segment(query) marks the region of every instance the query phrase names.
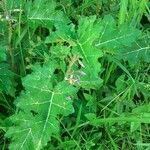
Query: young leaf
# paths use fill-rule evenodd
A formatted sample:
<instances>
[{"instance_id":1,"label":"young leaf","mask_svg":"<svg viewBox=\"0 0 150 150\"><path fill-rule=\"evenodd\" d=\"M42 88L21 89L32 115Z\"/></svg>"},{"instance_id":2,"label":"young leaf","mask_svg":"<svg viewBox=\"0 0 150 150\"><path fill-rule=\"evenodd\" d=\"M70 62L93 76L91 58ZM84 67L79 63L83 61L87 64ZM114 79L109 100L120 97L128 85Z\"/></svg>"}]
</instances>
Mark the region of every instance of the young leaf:
<instances>
[{"instance_id":1,"label":"young leaf","mask_svg":"<svg viewBox=\"0 0 150 150\"><path fill-rule=\"evenodd\" d=\"M98 87L101 85L102 81L99 77L98 74L100 72L101 68L101 66L99 62L98 63L98 58L99 58L103 55L102 52L97 49L94 45L95 40L99 37L100 29L100 22L96 21L96 16L92 16L88 17L83 17L79 20L79 24L77 32L77 45L73 48L73 52L78 55L82 58L82 62L84 67L81 70L86 74L82 76L80 76L80 82L81 86L85 88L85 87L94 88Z\"/></svg>"},{"instance_id":2,"label":"young leaf","mask_svg":"<svg viewBox=\"0 0 150 150\"><path fill-rule=\"evenodd\" d=\"M71 85L70 85L65 81L60 82L54 86L52 80L53 74L56 68L56 64L52 61L50 61L42 67L38 65L34 66L34 70L32 74L27 76L23 80L23 85L25 89L17 99L16 101L16 105L19 110L15 115L11 117L11 119L13 126L9 128L8 133L7 131L6 136L12 138L11 144L10 145L10 149L13 150L19 149L26 150L39 150L44 147L51 138L52 134L56 134L59 130L59 122L57 118L60 115L67 115L74 112L71 100L67 100L67 97L71 95L73 97L77 91L77 89Z\"/></svg>"},{"instance_id":3,"label":"young leaf","mask_svg":"<svg viewBox=\"0 0 150 150\"><path fill-rule=\"evenodd\" d=\"M47 38L45 42L48 43L52 43L56 42L60 44L64 43L62 42L67 42L72 48L71 52L73 53L71 54L78 56L81 60L79 64L80 65L82 66L81 69L75 70L72 71L76 72L78 72L73 75L77 77L75 80L79 80L78 84L82 87L87 88L95 88L100 86L102 82L102 80L100 79L98 74L101 70L101 66L98 60L103 55L101 51L100 51L94 46L94 42L98 39L101 29L100 24L101 24L100 20L96 21L96 16L92 16L88 17L82 17L80 18L78 28L76 32L72 24L69 25L65 24L56 24L56 31L54 32L49 36Z\"/></svg>"},{"instance_id":4,"label":"young leaf","mask_svg":"<svg viewBox=\"0 0 150 150\"><path fill-rule=\"evenodd\" d=\"M56 31L51 33L51 35L47 37L45 43L53 43L55 42L60 44L64 42L67 42L70 46L74 46L75 44L75 40L74 42L75 36L75 31L74 26L73 24L69 24L69 26L67 22L62 23L58 22L56 24L55 22Z\"/></svg>"}]
</instances>

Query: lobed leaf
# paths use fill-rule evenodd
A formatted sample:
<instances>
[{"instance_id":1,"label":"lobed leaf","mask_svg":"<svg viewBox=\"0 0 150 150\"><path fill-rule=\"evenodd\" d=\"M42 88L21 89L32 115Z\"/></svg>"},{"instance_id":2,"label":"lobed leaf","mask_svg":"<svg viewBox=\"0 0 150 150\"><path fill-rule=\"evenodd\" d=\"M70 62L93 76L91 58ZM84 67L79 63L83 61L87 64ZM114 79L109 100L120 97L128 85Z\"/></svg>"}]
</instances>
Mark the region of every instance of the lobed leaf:
<instances>
[{"instance_id":1,"label":"lobed leaf","mask_svg":"<svg viewBox=\"0 0 150 150\"><path fill-rule=\"evenodd\" d=\"M126 46L131 47L133 42L137 39L140 34L140 31L137 29L133 27L126 24L125 24L121 26L117 26L115 21L114 20L111 16L105 16L101 24L102 28L102 32L101 32L98 40L97 41L96 46L100 48L106 49L110 49L116 51L114 50L118 50L118 51L122 48Z\"/></svg>"},{"instance_id":2,"label":"lobed leaf","mask_svg":"<svg viewBox=\"0 0 150 150\"><path fill-rule=\"evenodd\" d=\"M27 8L27 13L28 11L27 18L28 16L28 21L31 27L43 26L47 28L52 28L54 23L58 22L62 22L69 21L67 17L66 17L62 11L58 10L56 10L56 2L52 0L46 1L48 0L35 0L34 2L28 3Z\"/></svg>"},{"instance_id":3,"label":"lobed leaf","mask_svg":"<svg viewBox=\"0 0 150 150\"><path fill-rule=\"evenodd\" d=\"M59 129L59 122L57 118L61 115L68 115L74 111L72 104L73 103L66 98L69 96L73 96L77 92L76 88L70 85L65 81L59 82L55 87L53 84L52 77L54 72L56 68L56 64L52 61L50 61L42 67L40 66L34 66L34 72L23 79L23 86L25 87L25 91L18 97L16 101L16 105L19 110L11 119L14 125L7 132L6 136L12 138L12 141L10 145L10 149L19 150L17 149L28 150L38 150L44 147L50 139L52 135L58 133Z\"/></svg>"},{"instance_id":4,"label":"lobed leaf","mask_svg":"<svg viewBox=\"0 0 150 150\"><path fill-rule=\"evenodd\" d=\"M94 88L98 87L101 85L102 81L99 77L99 75L98 75L101 70L101 66L98 60L103 55L102 52L97 49L94 45L95 40L99 37L100 29L100 22L96 21L96 16L92 16L90 17L84 17L79 20L79 24L77 34L77 45L73 48L73 52L76 54L77 54L82 58L82 62L84 67L81 70L86 74L82 76L80 76L80 80L81 86L85 88L85 87Z\"/></svg>"},{"instance_id":5,"label":"lobed leaf","mask_svg":"<svg viewBox=\"0 0 150 150\"><path fill-rule=\"evenodd\" d=\"M98 60L101 56L102 58L102 51L99 51L94 45L95 40L99 37L99 34L101 30L100 25L100 20L96 21L96 16L93 16L89 17L82 17L79 21L78 29L76 31L71 23L70 25L64 24L56 24L56 31L54 32L49 36L47 38L45 42L48 43L52 43L57 42L58 44L62 44L65 42L67 42L71 48L70 52L77 56L81 59L81 63L79 65L83 64L81 68L82 69L75 68L77 69L72 70L74 77L75 75L76 80L79 80L78 84L82 87L84 87L95 88L100 86L102 82L98 74L101 70L101 66ZM78 72L83 72L83 74L82 75ZM53 49L52 52L53 54Z\"/></svg>"},{"instance_id":6,"label":"lobed leaf","mask_svg":"<svg viewBox=\"0 0 150 150\"><path fill-rule=\"evenodd\" d=\"M150 61L150 48L149 37L145 35L143 38L141 38L133 43L132 47L128 47L124 48L119 51L118 52L118 58L122 59L121 58L129 62L131 66L132 65L135 65L140 62L145 62L149 63Z\"/></svg>"}]
</instances>

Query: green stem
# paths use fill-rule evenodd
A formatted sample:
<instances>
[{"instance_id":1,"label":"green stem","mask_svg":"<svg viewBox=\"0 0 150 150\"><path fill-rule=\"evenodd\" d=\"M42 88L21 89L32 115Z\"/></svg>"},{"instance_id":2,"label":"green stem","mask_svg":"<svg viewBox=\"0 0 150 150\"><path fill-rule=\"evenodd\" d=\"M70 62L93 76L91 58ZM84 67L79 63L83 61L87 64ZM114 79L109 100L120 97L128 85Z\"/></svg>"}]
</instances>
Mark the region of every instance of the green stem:
<instances>
[{"instance_id":1,"label":"green stem","mask_svg":"<svg viewBox=\"0 0 150 150\"><path fill-rule=\"evenodd\" d=\"M12 32L12 26L11 15L7 9L7 5L5 0L2 1L5 13L5 15L7 19L8 23L7 21L7 25L8 29L7 28L8 33L8 37L6 38L7 44L7 50L10 56L11 62L10 61L12 72L14 69L14 63L15 65L14 60L14 51L12 47L12 36L13 32L12 34L13 30Z\"/></svg>"},{"instance_id":2,"label":"green stem","mask_svg":"<svg viewBox=\"0 0 150 150\"><path fill-rule=\"evenodd\" d=\"M110 66L108 64L107 70L105 75L106 75L104 82L104 85L106 85L110 77L112 70L113 72L115 67L114 63L111 63Z\"/></svg>"},{"instance_id":3,"label":"green stem","mask_svg":"<svg viewBox=\"0 0 150 150\"><path fill-rule=\"evenodd\" d=\"M26 70L25 66L24 57L22 50L21 42L20 41L19 45L21 57L21 61L22 65L23 76L27 75L26 74ZM21 37L21 15L22 17L21 5L20 8L19 19L18 30L18 34L20 40Z\"/></svg>"}]
</instances>

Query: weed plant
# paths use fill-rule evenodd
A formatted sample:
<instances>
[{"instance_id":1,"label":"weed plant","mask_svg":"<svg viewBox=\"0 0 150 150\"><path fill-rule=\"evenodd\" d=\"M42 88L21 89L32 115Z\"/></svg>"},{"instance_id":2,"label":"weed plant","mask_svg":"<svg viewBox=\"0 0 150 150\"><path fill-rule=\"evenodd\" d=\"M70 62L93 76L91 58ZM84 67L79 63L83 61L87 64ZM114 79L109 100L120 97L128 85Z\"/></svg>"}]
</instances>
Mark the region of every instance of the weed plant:
<instances>
[{"instance_id":1,"label":"weed plant","mask_svg":"<svg viewBox=\"0 0 150 150\"><path fill-rule=\"evenodd\" d=\"M0 3L0 149L6 150L77 150L150 150L150 2L147 0L1 0Z\"/></svg>"}]
</instances>

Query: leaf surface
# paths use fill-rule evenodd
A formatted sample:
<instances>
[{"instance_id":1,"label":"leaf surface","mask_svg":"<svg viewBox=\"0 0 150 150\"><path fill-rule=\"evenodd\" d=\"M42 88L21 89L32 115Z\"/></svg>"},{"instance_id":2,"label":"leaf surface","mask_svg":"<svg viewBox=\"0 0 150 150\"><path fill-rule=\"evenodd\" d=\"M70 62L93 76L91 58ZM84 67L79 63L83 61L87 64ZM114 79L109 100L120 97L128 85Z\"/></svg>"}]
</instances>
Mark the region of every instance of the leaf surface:
<instances>
[{"instance_id":1,"label":"leaf surface","mask_svg":"<svg viewBox=\"0 0 150 150\"><path fill-rule=\"evenodd\" d=\"M114 50L119 50L124 47L127 46L129 47L133 45L131 44L137 39L140 34L140 31L137 29L133 27L126 24L125 24L121 26L117 26L115 20L110 16L105 16L101 24L102 28L102 32L100 34L98 41L96 42L96 46L100 48L102 48Z\"/></svg>"},{"instance_id":2,"label":"leaf surface","mask_svg":"<svg viewBox=\"0 0 150 150\"><path fill-rule=\"evenodd\" d=\"M51 61L47 65L41 66L34 66L34 72L23 79L23 85L25 88L25 90L16 101L16 105L20 110L11 119L14 124L14 126L9 129L6 135L8 137L12 137L12 141L10 145L10 149L18 150L20 149L24 150L28 150L33 149L38 150L45 146L50 139L52 134L56 134L59 130L59 126L58 115L68 115L74 111L71 101L67 100L67 97L71 95L72 96L77 92L75 87L71 86L65 81L60 82L54 87L52 83L52 78L55 68L56 70L56 64Z\"/></svg>"},{"instance_id":3,"label":"leaf surface","mask_svg":"<svg viewBox=\"0 0 150 150\"><path fill-rule=\"evenodd\" d=\"M47 1L48 0L35 0L34 2L28 3L29 4L25 7L27 7L27 10L28 14L27 15L29 23L31 27L42 26L46 27L47 28L52 28L54 23L59 22L63 23L61 22L69 21L67 17L66 17L62 11L58 10L56 10L56 6L57 6L55 2L56 1L51 0Z\"/></svg>"},{"instance_id":4,"label":"leaf surface","mask_svg":"<svg viewBox=\"0 0 150 150\"><path fill-rule=\"evenodd\" d=\"M103 55L101 51L95 47L94 43L98 38L101 31L100 20L96 21L96 16L91 16L89 17L82 17L80 18L78 27L76 30L72 24L69 25L65 24L56 24L56 31L54 32L49 36L47 38L45 42L48 43L52 43L56 42L61 45L65 42L67 42L71 48L70 52L77 56L81 59L81 63L79 65L83 64L81 68L82 69L75 68L77 69L72 70L74 77L75 75L76 80L79 80L78 84L82 87L84 87L95 88L100 86L102 82L98 74L101 70L101 66L98 60ZM83 74L82 75L78 72L82 72Z\"/></svg>"},{"instance_id":5,"label":"leaf surface","mask_svg":"<svg viewBox=\"0 0 150 150\"><path fill-rule=\"evenodd\" d=\"M74 47L73 52L79 54L79 56L82 58L82 62L84 66L82 69L82 71L86 74L82 76L80 76L80 80L81 86L85 88L85 87L94 88L98 87L101 85L102 81L99 77L98 73L100 72L101 68L101 66L98 60L103 55L102 52L97 49L94 45L95 40L99 37L99 34L101 30L99 21L96 21L96 16L91 16L89 17L84 17L79 20L79 24L77 34L77 45Z\"/></svg>"},{"instance_id":6,"label":"leaf surface","mask_svg":"<svg viewBox=\"0 0 150 150\"><path fill-rule=\"evenodd\" d=\"M121 60L121 58L129 62L131 66L132 65L135 65L140 62L145 62L149 63L150 61L150 39L147 35L143 35L145 36L139 39L133 43L132 47L128 47L121 49L123 50L118 51L118 57L116 58L120 58Z\"/></svg>"}]
</instances>

